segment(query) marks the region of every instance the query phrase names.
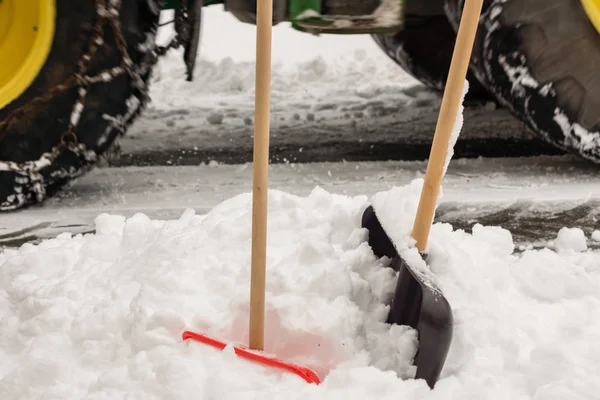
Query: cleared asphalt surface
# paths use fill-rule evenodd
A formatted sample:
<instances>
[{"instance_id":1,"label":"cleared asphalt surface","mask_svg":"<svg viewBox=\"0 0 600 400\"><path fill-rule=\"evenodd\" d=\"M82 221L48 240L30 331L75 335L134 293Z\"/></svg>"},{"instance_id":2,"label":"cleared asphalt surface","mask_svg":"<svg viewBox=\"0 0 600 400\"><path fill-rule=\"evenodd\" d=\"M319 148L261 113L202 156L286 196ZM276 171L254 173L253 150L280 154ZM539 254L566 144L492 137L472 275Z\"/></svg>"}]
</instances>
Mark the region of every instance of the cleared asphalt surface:
<instances>
[{"instance_id":1,"label":"cleared asphalt surface","mask_svg":"<svg viewBox=\"0 0 600 400\"><path fill-rule=\"evenodd\" d=\"M417 84L382 100L380 95L372 101L367 98L336 104L323 100L316 105L299 103L294 110L272 108L270 162L317 162L401 160L423 160L428 157L439 111L441 96ZM166 111L149 108L120 143L120 155L109 160L111 166L177 165L196 165L213 161L230 164L252 162L253 123L251 110L229 109L215 104L214 108L170 110ZM465 124L455 147L455 158L498 157L523 157L539 155L554 155L563 153L537 137L507 111L490 104L468 106L464 113Z\"/></svg>"}]
</instances>

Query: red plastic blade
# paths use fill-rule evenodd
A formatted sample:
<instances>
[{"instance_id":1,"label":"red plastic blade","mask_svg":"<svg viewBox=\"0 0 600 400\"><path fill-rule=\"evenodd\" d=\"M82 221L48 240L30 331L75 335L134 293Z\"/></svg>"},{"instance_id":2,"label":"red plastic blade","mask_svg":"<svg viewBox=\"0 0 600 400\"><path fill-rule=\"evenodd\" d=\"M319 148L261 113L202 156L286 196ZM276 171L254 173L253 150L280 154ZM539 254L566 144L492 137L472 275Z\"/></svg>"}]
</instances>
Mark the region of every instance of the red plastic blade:
<instances>
[{"instance_id":1,"label":"red plastic blade","mask_svg":"<svg viewBox=\"0 0 600 400\"><path fill-rule=\"evenodd\" d=\"M291 363L285 362L275 358L263 355L235 346L234 347L235 353L240 356L265 365L289 371L303 378L308 383L313 383L320 384L320 380L316 373L308 368L299 366ZM188 331L184 331L182 335L183 340L191 339L203 343L213 346L222 350L226 347L225 343L208 337L204 335Z\"/></svg>"}]
</instances>

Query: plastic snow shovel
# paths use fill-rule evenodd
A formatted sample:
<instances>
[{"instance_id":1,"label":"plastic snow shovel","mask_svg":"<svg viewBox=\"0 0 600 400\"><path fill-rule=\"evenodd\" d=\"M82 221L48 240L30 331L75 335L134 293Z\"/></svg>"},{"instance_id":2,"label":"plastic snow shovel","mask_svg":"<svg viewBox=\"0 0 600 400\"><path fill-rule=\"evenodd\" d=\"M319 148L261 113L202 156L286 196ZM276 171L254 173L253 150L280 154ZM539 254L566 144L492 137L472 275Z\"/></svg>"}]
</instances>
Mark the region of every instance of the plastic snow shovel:
<instances>
[{"instance_id":1,"label":"plastic snow shovel","mask_svg":"<svg viewBox=\"0 0 600 400\"><path fill-rule=\"evenodd\" d=\"M256 75L255 118L253 175L252 245L251 268L250 318L249 331L249 348L243 348L239 346L233 346L235 353L239 356L259 363L265 366L274 367L294 373L303 378L306 382L319 384L320 380L315 372L307 368L283 361L263 353L264 349L264 331L266 264L268 185L269 146L270 112L270 83L273 0L257 0ZM221 349L226 347L226 343L201 334L185 331L182 336L183 340L191 339Z\"/></svg>"},{"instance_id":2,"label":"plastic snow shovel","mask_svg":"<svg viewBox=\"0 0 600 400\"><path fill-rule=\"evenodd\" d=\"M398 280L387 322L391 324L407 325L417 330L419 338L419 348L414 362L417 366L415 379L424 379L432 389L435 386L444 364L451 344L453 331L453 316L451 307L441 290L419 273L400 257L393 243L382 226L373 207L368 207L363 214L362 226L369 230L369 243L377 257L387 256L392 259L391 267L398 272ZM445 89L416 216L411 236L415 240L417 248L426 262L425 251L443 176L448 148L461 99L479 19L482 10L483 0L466 0L464 7L448 78Z\"/></svg>"}]
</instances>

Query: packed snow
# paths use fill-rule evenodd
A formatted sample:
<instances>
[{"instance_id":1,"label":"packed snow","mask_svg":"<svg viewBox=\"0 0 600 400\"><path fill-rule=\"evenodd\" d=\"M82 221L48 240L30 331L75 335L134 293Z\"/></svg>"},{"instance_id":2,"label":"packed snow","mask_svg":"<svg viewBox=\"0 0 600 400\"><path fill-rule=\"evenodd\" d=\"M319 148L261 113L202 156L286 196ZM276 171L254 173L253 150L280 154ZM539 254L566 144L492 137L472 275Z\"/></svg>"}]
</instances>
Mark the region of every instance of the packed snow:
<instances>
[{"instance_id":1,"label":"packed snow","mask_svg":"<svg viewBox=\"0 0 600 400\"><path fill-rule=\"evenodd\" d=\"M429 268L453 308L456 326L450 354L437 386L431 391L424 382L415 380L411 361L419 344L414 329L384 323L396 279L386 259L376 259L367 243L367 233L359 224L366 205L375 203L379 213L393 215L402 226L407 251L411 252L409 234L423 180L418 180L372 197L335 195L317 187L306 197L275 190L269 193L269 219L266 312L266 352L314 369L324 381L319 385L309 385L295 375L266 368L234 356L228 347L224 352L195 342L182 342L181 333L189 328L242 346L248 339L251 214L251 193L244 193L224 201L204 216L189 209L176 220L153 220L141 213L129 218L104 213L96 218L96 234L60 236L37 245L28 244L0 253L0 399L142 398L161 399L319 398L326 399L449 399L559 399L594 398L600 390L595 367L600 363L600 253L589 250L581 252L527 251L517 257L510 232L498 227L474 226L472 235L443 224L434 224L429 243ZM567 240L573 248L578 236L569 234Z\"/></svg>"},{"instance_id":2,"label":"packed snow","mask_svg":"<svg viewBox=\"0 0 600 400\"><path fill-rule=\"evenodd\" d=\"M578 228L573 228L563 227L558 233L557 237L554 243L556 251L561 252L582 252L587 250L587 240L585 234L582 229Z\"/></svg>"}]
</instances>

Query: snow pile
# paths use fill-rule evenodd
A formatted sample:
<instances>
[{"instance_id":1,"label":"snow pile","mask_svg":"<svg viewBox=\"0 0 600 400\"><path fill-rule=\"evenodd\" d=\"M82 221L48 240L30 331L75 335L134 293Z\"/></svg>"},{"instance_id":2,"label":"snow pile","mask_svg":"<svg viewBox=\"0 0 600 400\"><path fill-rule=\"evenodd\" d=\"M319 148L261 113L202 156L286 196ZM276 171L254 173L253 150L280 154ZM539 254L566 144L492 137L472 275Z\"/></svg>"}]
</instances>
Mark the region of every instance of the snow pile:
<instances>
[{"instance_id":1,"label":"snow pile","mask_svg":"<svg viewBox=\"0 0 600 400\"><path fill-rule=\"evenodd\" d=\"M284 108L299 113L307 103L347 104L353 101L385 101L390 95L397 99L402 88L417 84L416 80L408 75L380 49L369 35L326 35L316 36L294 30L289 23L281 23L273 27L271 92L273 112ZM185 66L182 59L183 50L171 51L160 60L154 72L150 91L153 109L166 110L195 107L202 110L218 108L227 112L251 109L254 105L256 32L254 25L241 22L224 10L222 5L212 5L203 10L203 29L194 82L185 81ZM172 25L167 25L159 30L159 43L167 43L174 34ZM172 13L162 12L161 19L165 22L172 20Z\"/></svg>"},{"instance_id":2,"label":"snow pile","mask_svg":"<svg viewBox=\"0 0 600 400\"><path fill-rule=\"evenodd\" d=\"M582 229L578 228L573 228L563 227L558 233L557 237L554 242L555 249L559 252L582 252L587 250L587 242L585 234Z\"/></svg>"},{"instance_id":3,"label":"snow pile","mask_svg":"<svg viewBox=\"0 0 600 400\"><path fill-rule=\"evenodd\" d=\"M435 278L430 272L428 267L415 246L415 242L411 235L419 202L420 195L424 181L423 179L415 179L408 185L401 187L394 187L389 191L376 193L373 197L372 204L377 217L388 236L394 244L398 253L411 267L413 271L418 271L426 280L428 279L437 284Z\"/></svg>"},{"instance_id":4,"label":"snow pile","mask_svg":"<svg viewBox=\"0 0 600 400\"><path fill-rule=\"evenodd\" d=\"M591 399L600 392L596 369L600 361L600 253L591 251L558 253L548 249L516 255L510 232L496 227L474 226L472 235L443 224L434 224L429 242L430 268L454 310L455 332L450 354L437 387L431 392L423 381L408 379L415 373L411 363L417 344L414 330L383 324L395 283L394 274L386 267L388 260L376 260L366 242L367 234L359 225L369 198L332 195L318 188L305 198L276 191L270 191L267 281L266 351L287 360L314 368L324 380L320 386L309 385L294 375L264 368L208 346L179 340L184 329L200 331L226 341L247 343L250 258L251 194L230 198L203 217L188 209L178 220L158 221L139 214L129 219L108 215L98 216L96 235L64 235L36 246L28 244L0 255L0 399L109 399L134 398L163 399L452 399ZM413 251L408 237L422 180L377 196L378 213L392 218L407 255Z\"/></svg>"}]
</instances>

